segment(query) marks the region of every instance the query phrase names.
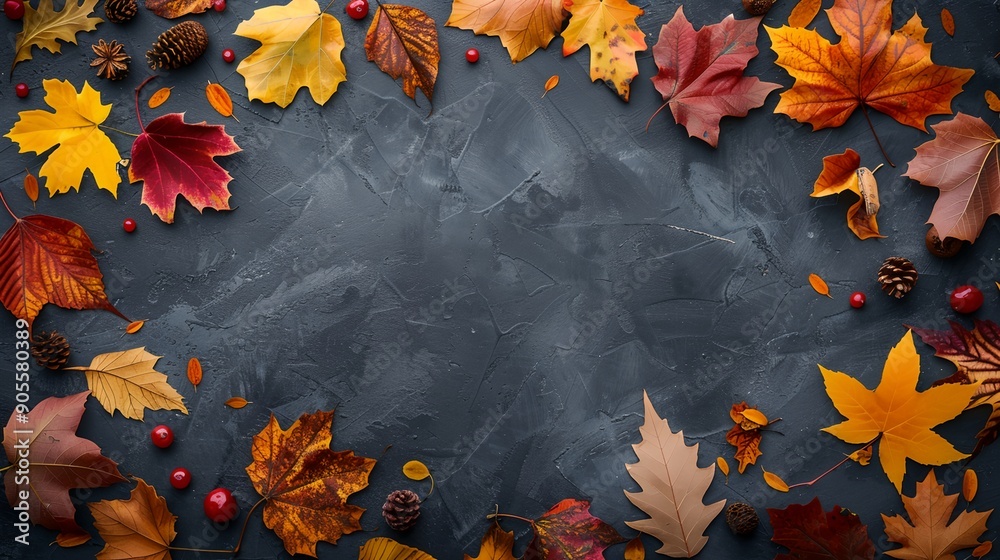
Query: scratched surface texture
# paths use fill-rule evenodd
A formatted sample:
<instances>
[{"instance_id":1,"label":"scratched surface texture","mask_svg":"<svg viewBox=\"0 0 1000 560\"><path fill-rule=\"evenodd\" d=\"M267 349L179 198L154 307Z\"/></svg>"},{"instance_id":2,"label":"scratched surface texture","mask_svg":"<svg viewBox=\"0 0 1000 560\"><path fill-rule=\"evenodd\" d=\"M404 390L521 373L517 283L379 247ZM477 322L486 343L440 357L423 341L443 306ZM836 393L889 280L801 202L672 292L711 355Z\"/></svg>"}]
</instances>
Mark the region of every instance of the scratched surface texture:
<instances>
[{"instance_id":1,"label":"scratched surface texture","mask_svg":"<svg viewBox=\"0 0 1000 560\"><path fill-rule=\"evenodd\" d=\"M158 367L185 396L191 415L149 412L144 423L109 416L91 399L80 430L130 473L154 485L179 517L177 546L232 547L239 528L215 529L202 513L201 498L216 485L231 488L245 512L257 497L246 475L251 441L273 412L285 427L302 413L336 408L333 446L380 459L369 488L351 500L365 508L364 532L318 548L320 558L351 558L370 536L389 535L442 559L474 554L493 509L534 517L565 497L591 498L594 512L631 538L624 521L642 517L622 493L636 488L622 465L633 462L645 388L660 413L700 447L702 466L733 452L725 442L731 403L746 400L782 422L764 439L762 465L791 482L809 481L854 449L819 431L839 419L824 391L817 363L858 376L873 388L889 348L909 325L945 328L951 287L971 281L988 295L978 317L999 319L1000 219L990 219L980 240L954 260L937 260L924 249L925 222L938 192L900 177L916 146L931 137L874 112L872 120L897 167L880 169L882 240L858 241L844 222L851 198L809 198L823 156L854 148L869 168L884 161L860 113L841 128L815 132L773 112L778 93L744 119L725 119L718 150L691 138L663 112L643 131L661 101L648 79L656 73L650 52L641 53L630 104L588 78L588 53L562 58L560 40L514 66L496 39L446 27L449 2L413 0L439 23L442 59L432 114L425 98L416 104L364 57L366 24L347 19L339 2L330 11L344 24L348 80L324 108L301 93L287 110L245 100L242 78L220 58L225 47L245 57L257 43L230 35L261 3L230 1L227 11L196 16L212 34L207 56L190 68L163 74L149 88L175 87L164 111L186 111L188 120L224 123L244 151L221 161L232 174L233 212L199 214L182 200L173 225L162 224L140 205L140 187L122 185L117 201L87 178L81 192L40 200L37 211L78 221L94 239L111 300L125 315L152 320L136 335L122 338L124 323L108 312L44 309L35 329L63 331L73 346L72 364L85 365L95 354L142 346L163 357ZM168 23L143 10L130 25L103 24L57 56L41 53L16 68L13 79L34 87L28 100L16 99L6 74L0 92L0 129L9 130L18 111L42 107L42 78L89 79L114 106L107 125L136 132L131 92L146 75L142 53ZM959 32L949 39L937 19L944 2L898 0L894 12L897 27L919 7L938 62L977 71L952 107L998 124L983 102L984 90L999 87L1000 13L990 0L950 3ZM748 501L760 511L820 497L827 509L839 504L860 514L880 552L889 548L878 513L901 513L903 505L878 467L850 464L812 487L778 495L764 487L758 467L715 482L707 498ZM399 467L414 457L428 463L438 482L415 530L395 535L381 522L380 506L391 489L427 487L404 479ZM68 552L49 545L55 534L36 526L29 549L13 543L13 511L0 507L0 556L7 558L86 558L101 550L98 540ZM755 538L736 540L720 517L710 526L705 558L773 558L767 515ZM86 66L98 38L123 40L134 59L131 76L119 83L97 80ZM0 185L18 213L31 213L31 204L18 191L25 166L37 172L42 160L0 140ZM915 291L901 302L880 294L873 278L884 257L911 257L921 273ZM35 370L30 402L84 390L83 375ZM254 514L240 559L286 557L280 541ZM0 328L3 381L0 406L4 422L13 407L13 320L8 313ZM981 482L979 509L1000 505L996 468L1000 445L993 445L975 463ZM742 10L738 0L689 2L685 11L697 28ZM234 94L239 122L215 115L203 97L206 80L219 81ZM650 44L680 3L671 0L640 4L647 12L638 21ZM981 409L945 426L942 432L968 452L986 415ZM749 73L789 86L763 35ZM923 357L922 389L954 369L918 342ZM158 422L173 426L177 442L165 452L151 447L147 433ZM166 475L175 466L188 466L195 478L187 492L170 489ZM206 379L195 393L184 378L185 363L199 356ZM128 497L126 485L73 494L80 501ZM1 58L11 60L16 25L2 20ZM814 271L830 281L833 299L818 296L805 280ZM764 23L780 25L795 2L780 0ZM847 305L852 290L868 292L868 306L857 312ZM927 470L911 462L905 489L908 494ZM519 554L527 543L529 528L511 521ZM221 404L235 394L253 402L234 412ZM960 468L937 471L955 492ZM560 86L540 99L546 79L560 74ZM469 46L483 52L477 66L463 60ZM120 222L135 216L139 230L128 236ZM92 529L91 515L81 506L77 519ZM131 139L110 133L124 154ZM832 36L822 13L816 27ZM722 241L671 227L705 231ZM621 559L623 546L606 554Z\"/></svg>"}]
</instances>

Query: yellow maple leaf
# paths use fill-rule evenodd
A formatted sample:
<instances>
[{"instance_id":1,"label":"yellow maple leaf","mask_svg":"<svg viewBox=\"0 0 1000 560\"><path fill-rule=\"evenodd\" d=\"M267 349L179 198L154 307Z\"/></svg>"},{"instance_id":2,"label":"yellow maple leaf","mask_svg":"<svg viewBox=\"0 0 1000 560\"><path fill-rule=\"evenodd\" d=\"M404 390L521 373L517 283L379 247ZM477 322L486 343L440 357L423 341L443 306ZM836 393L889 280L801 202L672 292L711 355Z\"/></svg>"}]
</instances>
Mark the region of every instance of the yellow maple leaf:
<instances>
[{"instance_id":1,"label":"yellow maple leaf","mask_svg":"<svg viewBox=\"0 0 1000 560\"><path fill-rule=\"evenodd\" d=\"M600 80L616 91L623 100L629 101L630 83L639 74L634 52L647 50L644 35L635 22L635 17L644 14L643 10L631 4L626 0L565 0L564 5L571 15L570 23L562 34L564 40L563 55L568 57L586 44L590 46L592 81Z\"/></svg>"},{"instance_id":2,"label":"yellow maple leaf","mask_svg":"<svg viewBox=\"0 0 1000 560\"><path fill-rule=\"evenodd\" d=\"M942 465L968 457L954 448L949 442L930 429L957 416L964 410L979 384L949 384L933 387L923 392L916 391L920 366L919 357L915 349L911 332L907 331L899 343L891 349L884 367L881 381L874 391L867 389L860 381L843 373L829 370L820 365L827 392L836 408L847 420L823 430L848 443L863 444L880 437L878 453L883 470L900 493L908 458L926 465Z\"/></svg>"},{"instance_id":3,"label":"yellow maple leaf","mask_svg":"<svg viewBox=\"0 0 1000 560\"><path fill-rule=\"evenodd\" d=\"M12 70L19 62L32 59L32 45L45 49L53 53L59 53L61 49L60 40L76 44L76 32L88 32L96 29L96 25L104 21L98 17L90 17L98 0L83 0L83 3L78 5L75 0L68 0L61 11L55 12L52 0L39 0L37 10L25 1L22 31L15 38L15 57L10 70Z\"/></svg>"},{"instance_id":4,"label":"yellow maple leaf","mask_svg":"<svg viewBox=\"0 0 1000 560\"><path fill-rule=\"evenodd\" d=\"M561 28L565 17L562 0L454 0L451 14L445 25L470 30L476 33L499 37L503 46L507 49L513 63L519 62L540 48L545 49Z\"/></svg>"},{"instance_id":5,"label":"yellow maple leaf","mask_svg":"<svg viewBox=\"0 0 1000 560\"><path fill-rule=\"evenodd\" d=\"M46 102L55 112L32 110L20 112L18 121L5 136L18 144L20 153L33 152L39 155L58 145L42 166L39 175L46 178L45 186L51 196L74 189L78 192L85 170L90 169L98 187L107 190L115 196L121 180L116 167L122 157L110 139L99 127L110 114L111 104L102 105L100 93L85 82L79 94L69 81L49 79L43 81Z\"/></svg>"},{"instance_id":6,"label":"yellow maple leaf","mask_svg":"<svg viewBox=\"0 0 1000 560\"><path fill-rule=\"evenodd\" d=\"M336 18L323 12L315 0L293 0L284 6L271 6L256 10L252 18L239 24L234 34L261 42L262 46L240 62L237 70L245 79L249 98L277 104L282 107L288 107L301 87L308 88L313 99L319 105L324 105L346 79L346 68L340 57L345 44L340 24Z\"/></svg>"},{"instance_id":7,"label":"yellow maple leaf","mask_svg":"<svg viewBox=\"0 0 1000 560\"><path fill-rule=\"evenodd\" d=\"M168 383L167 376L154 369L155 363L161 358L146 351L144 346L130 350L103 354L96 356L88 367L69 367L64 369L81 371L85 372L88 388L110 415L118 410L127 418L143 421L145 409L156 410L177 410L185 414L189 413L183 403L183 397Z\"/></svg>"}]
</instances>

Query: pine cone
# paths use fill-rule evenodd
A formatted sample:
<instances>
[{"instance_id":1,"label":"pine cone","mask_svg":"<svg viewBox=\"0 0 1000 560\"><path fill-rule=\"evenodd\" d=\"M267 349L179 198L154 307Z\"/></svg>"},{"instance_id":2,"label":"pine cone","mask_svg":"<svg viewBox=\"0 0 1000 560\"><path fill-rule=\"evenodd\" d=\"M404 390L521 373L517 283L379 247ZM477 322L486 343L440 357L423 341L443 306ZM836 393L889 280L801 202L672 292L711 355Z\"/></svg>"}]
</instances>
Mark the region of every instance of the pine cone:
<instances>
[{"instance_id":1,"label":"pine cone","mask_svg":"<svg viewBox=\"0 0 1000 560\"><path fill-rule=\"evenodd\" d=\"M93 45L92 49L97 57L90 63L91 67L97 67L97 75L102 78L113 80L120 80L126 77L128 73L131 58L125 51L123 45L113 40L108 44L102 38L97 45Z\"/></svg>"},{"instance_id":2,"label":"pine cone","mask_svg":"<svg viewBox=\"0 0 1000 560\"><path fill-rule=\"evenodd\" d=\"M735 535L746 536L752 534L759 524L759 518L754 508L749 504L740 502L736 502L727 507L726 514L726 522Z\"/></svg>"},{"instance_id":3,"label":"pine cone","mask_svg":"<svg viewBox=\"0 0 1000 560\"><path fill-rule=\"evenodd\" d=\"M767 13L774 4L776 0L742 0L743 6L746 12L753 16L761 16Z\"/></svg>"},{"instance_id":4,"label":"pine cone","mask_svg":"<svg viewBox=\"0 0 1000 560\"><path fill-rule=\"evenodd\" d=\"M48 332L42 331L31 338L31 352L39 366L55 370L61 369L67 362L71 351L70 346L65 337L56 331Z\"/></svg>"},{"instance_id":5,"label":"pine cone","mask_svg":"<svg viewBox=\"0 0 1000 560\"><path fill-rule=\"evenodd\" d=\"M913 287L918 278L918 274L912 262L906 258L900 257L888 257L878 271L877 279L886 293L897 298L901 298L909 292Z\"/></svg>"},{"instance_id":6,"label":"pine cone","mask_svg":"<svg viewBox=\"0 0 1000 560\"><path fill-rule=\"evenodd\" d=\"M185 21L169 29L161 34L146 55L147 60L151 68L155 70L160 68L175 69L191 64L206 51L208 43L208 34L203 25L194 21Z\"/></svg>"},{"instance_id":7,"label":"pine cone","mask_svg":"<svg viewBox=\"0 0 1000 560\"><path fill-rule=\"evenodd\" d=\"M131 20L138 12L137 0L105 0L104 8L107 19L113 23L125 23Z\"/></svg>"},{"instance_id":8,"label":"pine cone","mask_svg":"<svg viewBox=\"0 0 1000 560\"><path fill-rule=\"evenodd\" d=\"M385 503L382 509L382 515L389 526L396 531L405 531L411 528L416 522L420 515L420 506L421 502L417 494L409 490L398 490L389 494Z\"/></svg>"}]
</instances>

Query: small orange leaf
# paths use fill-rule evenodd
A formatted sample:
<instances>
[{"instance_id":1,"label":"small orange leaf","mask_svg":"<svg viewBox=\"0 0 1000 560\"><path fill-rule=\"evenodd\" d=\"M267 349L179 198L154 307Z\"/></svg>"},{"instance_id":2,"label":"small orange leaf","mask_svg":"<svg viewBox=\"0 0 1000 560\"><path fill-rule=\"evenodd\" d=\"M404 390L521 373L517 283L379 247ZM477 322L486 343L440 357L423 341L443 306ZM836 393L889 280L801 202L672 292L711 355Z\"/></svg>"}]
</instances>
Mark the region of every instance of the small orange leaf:
<instances>
[{"instance_id":1,"label":"small orange leaf","mask_svg":"<svg viewBox=\"0 0 1000 560\"><path fill-rule=\"evenodd\" d=\"M645 560L645 549L639 536L629 541L624 552L624 560Z\"/></svg>"},{"instance_id":2,"label":"small orange leaf","mask_svg":"<svg viewBox=\"0 0 1000 560\"><path fill-rule=\"evenodd\" d=\"M815 274L810 274L808 278L810 284L816 292L820 294L828 297L832 299L829 288L826 282L819 276Z\"/></svg>"},{"instance_id":3,"label":"small orange leaf","mask_svg":"<svg viewBox=\"0 0 1000 560\"><path fill-rule=\"evenodd\" d=\"M822 0L800 0L793 9L788 19L788 26L795 28L803 28L810 24L819 12L822 4Z\"/></svg>"},{"instance_id":4,"label":"small orange leaf","mask_svg":"<svg viewBox=\"0 0 1000 560\"><path fill-rule=\"evenodd\" d=\"M848 458L856 462L861 466L865 466L869 465L872 457L872 447L869 445L850 454Z\"/></svg>"},{"instance_id":5,"label":"small orange leaf","mask_svg":"<svg viewBox=\"0 0 1000 560\"><path fill-rule=\"evenodd\" d=\"M730 473L730 468L726 459L721 456L717 458L716 462L719 469L724 475L726 478L728 484L728 477Z\"/></svg>"},{"instance_id":6,"label":"small orange leaf","mask_svg":"<svg viewBox=\"0 0 1000 560\"><path fill-rule=\"evenodd\" d=\"M985 91L985 99L987 103L989 108L993 111L1000 112L1000 98L998 98L997 94L990 90Z\"/></svg>"},{"instance_id":7,"label":"small orange leaf","mask_svg":"<svg viewBox=\"0 0 1000 560\"><path fill-rule=\"evenodd\" d=\"M970 468L964 474L962 488L962 492L963 496L967 502L971 502L977 493L978 487L978 477L976 472Z\"/></svg>"},{"instance_id":8,"label":"small orange leaf","mask_svg":"<svg viewBox=\"0 0 1000 560\"><path fill-rule=\"evenodd\" d=\"M165 87L158 90L152 95L148 101L148 107L151 109L155 109L167 101L170 96L172 87Z\"/></svg>"},{"instance_id":9,"label":"small orange leaf","mask_svg":"<svg viewBox=\"0 0 1000 560\"><path fill-rule=\"evenodd\" d=\"M235 409L240 409L252 403L241 397L233 397L225 401L225 405Z\"/></svg>"},{"instance_id":10,"label":"small orange leaf","mask_svg":"<svg viewBox=\"0 0 1000 560\"><path fill-rule=\"evenodd\" d=\"M762 468L763 473L763 477L768 486L780 492L789 492L789 485L777 475L767 471Z\"/></svg>"},{"instance_id":11,"label":"small orange leaf","mask_svg":"<svg viewBox=\"0 0 1000 560\"><path fill-rule=\"evenodd\" d=\"M139 320L131 322L125 329L126 334L134 334L140 330L144 327L145 320Z\"/></svg>"},{"instance_id":12,"label":"small orange leaf","mask_svg":"<svg viewBox=\"0 0 1000 560\"><path fill-rule=\"evenodd\" d=\"M39 197L39 187L37 179L34 175L29 172L28 171L24 179L24 191L33 204L33 208Z\"/></svg>"},{"instance_id":13,"label":"small orange leaf","mask_svg":"<svg viewBox=\"0 0 1000 560\"><path fill-rule=\"evenodd\" d=\"M239 122L233 114L233 104L231 98L226 90L219 84L209 82L206 88L206 96L212 107L224 117L232 117Z\"/></svg>"},{"instance_id":14,"label":"small orange leaf","mask_svg":"<svg viewBox=\"0 0 1000 560\"><path fill-rule=\"evenodd\" d=\"M986 556L992 549L992 541L986 541L981 544L975 548L971 554L975 558L982 558Z\"/></svg>"},{"instance_id":15,"label":"small orange leaf","mask_svg":"<svg viewBox=\"0 0 1000 560\"><path fill-rule=\"evenodd\" d=\"M542 98L544 98L546 94L557 86L559 82L559 75L553 75L546 81Z\"/></svg>"},{"instance_id":16,"label":"small orange leaf","mask_svg":"<svg viewBox=\"0 0 1000 560\"><path fill-rule=\"evenodd\" d=\"M197 357L191 357L188 363L187 370L187 376L192 385L196 388L202 382L203 374L203 370L200 361Z\"/></svg>"},{"instance_id":17,"label":"small orange leaf","mask_svg":"<svg viewBox=\"0 0 1000 560\"><path fill-rule=\"evenodd\" d=\"M955 33L955 23L954 18L950 11L946 8L941 10L940 15L942 26L945 31L948 35L953 37Z\"/></svg>"},{"instance_id":18,"label":"small orange leaf","mask_svg":"<svg viewBox=\"0 0 1000 560\"><path fill-rule=\"evenodd\" d=\"M766 426L768 423L768 418L762 413L758 410L753 408L747 408L741 412L744 418L760 426Z\"/></svg>"}]
</instances>

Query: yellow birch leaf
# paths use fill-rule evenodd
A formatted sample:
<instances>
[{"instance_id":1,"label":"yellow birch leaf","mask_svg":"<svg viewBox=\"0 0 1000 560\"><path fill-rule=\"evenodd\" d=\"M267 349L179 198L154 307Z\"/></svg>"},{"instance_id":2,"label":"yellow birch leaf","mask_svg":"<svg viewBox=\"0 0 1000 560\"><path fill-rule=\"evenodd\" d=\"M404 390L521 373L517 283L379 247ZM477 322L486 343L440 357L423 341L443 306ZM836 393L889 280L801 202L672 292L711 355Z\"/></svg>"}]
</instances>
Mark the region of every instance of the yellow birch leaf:
<instances>
[{"instance_id":1,"label":"yellow birch leaf","mask_svg":"<svg viewBox=\"0 0 1000 560\"><path fill-rule=\"evenodd\" d=\"M810 274L808 278L810 284L815 291L821 295L823 295L832 299L829 288L826 282L819 276L815 274Z\"/></svg>"},{"instance_id":2,"label":"yellow birch leaf","mask_svg":"<svg viewBox=\"0 0 1000 560\"><path fill-rule=\"evenodd\" d=\"M726 459L721 456L717 458L716 463L719 469L724 475L728 485L728 477L730 473L730 468Z\"/></svg>"},{"instance_id":3,"label":"yellow birch leaf","mask_svg":"<svg viewBox=\"0 0 1000 560\"><path fill-rule=\"evenodd\" d=\"M626 0L564 0L564 7L570 14L569 24L563 32L563 56L569 56L587 44L590 49L590 76L593 82L599 80L615 90L623 100L628 101L630 93L630 83L638 74L635 52L647 50L644 35L635 22L635 18L643 14L643 10L631 4Z\"/></svg>"},{"instance_id":4,"label":"yellow birch leaf","mask_svg":"<svg viewBox=\"0 0 1000 560\"><path fill-rule=\"evenodd\" d=\"M369 540L362 546L359 552L358 560L436 560L432 556L418 549L401 544L391 539L384 537L377 537Z\"/></svg>"},{"instance_id":5,"label":"yellow birch leaf","mask_svg":"<svg viewBox=\"0 0 1000 560\"><path fill-rule=\"evenodd\" d=\"M764 480L768 486L777 491L787 493L789 490L789 486L781 477L762 468Z\"/></svg>"},{"instance_id":6,"label":"yellow birch leaf","mask_svg":"<svg viewBox=\"0 0 1000 560\"><path fill-rule=\"evenodd\" d=\"M224 404L229 407L236 409L241 409L251 403L245 399L241 397L233 397L226 400Z\"/></svg>"},{"instance_id":7,"label":"yellow birch leaf","mask_svg":"<svg viewBox=\"0 0 1000 560\"><path fill-rule=\"evenodd\" d=\"M126 351L103 354L96 356L88 367L69 367L64 369L81 371L85 372L88 386L94 397L98 400L108 413L113 415L116 410L127 418L143 421L145 410L176 410L188 415L188 411L183 402L183 397L168 383L166 375L155 370L155 363L161 358L146 351L144 346Z\"/></svg>"},{"instance_id":8,"label":"yellow birch leaf","mask_svg":"<svg viewBox=\"0 0 1000 560\"><path fill-rule=\"evenodd\" d=\"M154 109L160 106L167 101L171 94L172 87L163 87L155 92L148 100L147 104L150 109Z\"/></svg>"},{"instance_id":9,"label":"yellow birch leaf","mask_svg":"<svg viewBox=\"0 0 1000 560\"><path fill-rule=\"evenodd\" d=\"M418 481L423 480L430 476L429 470L425 464L416 460L412 460L403 465L402 469L405 476L410 479Z\"/></svg>"}]
</instances>

